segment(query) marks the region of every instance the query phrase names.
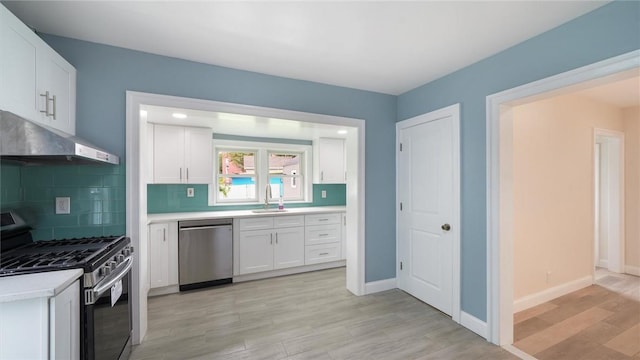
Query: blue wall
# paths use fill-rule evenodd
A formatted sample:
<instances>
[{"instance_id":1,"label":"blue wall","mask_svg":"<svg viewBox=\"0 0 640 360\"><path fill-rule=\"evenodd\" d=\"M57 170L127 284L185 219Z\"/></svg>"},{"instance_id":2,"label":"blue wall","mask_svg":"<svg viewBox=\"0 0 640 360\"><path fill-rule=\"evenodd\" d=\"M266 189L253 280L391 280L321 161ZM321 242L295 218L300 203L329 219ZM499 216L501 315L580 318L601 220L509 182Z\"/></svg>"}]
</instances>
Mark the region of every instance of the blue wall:
<instances>
[{"instance_id":1,"label":"blue wall","mask_svg":"<svg viewBox=\"0 0 640 360\"><path fill-rule=\"evenodd\" d=\"M125 90L131 90L253 105L365 119L366 133L367 173L365 195L367 210L366 219L366 282L395 277L395 217L394 176L386 171L394 165L395 122L456 103L461 103L462 211L462 310L482 320L486 320L485 137L485 99L487 95L640 48L640 3L616 1L559 27L475 64L397 97L374 93L229 69L53 36L44 36L46 40L78 69L77 134L124 157L125 141ZM10 169L6 181L12 182L15 169ZM124 205L117 205L119 211L124 211Z\"/></svg>"},{"instance_id":2,"label":"blue wall","mask_svg":"<svg viewBox=\"0 0 640 360\"><path fill-rule=\"evenodd\" d=\"M406 93L398 97L398 121L406 119L456 103L461 103L461 155L462 245L461 253L462 272L462 310L480 319L486 320L486 244L486 201L485 102L488 95L573 69L640 48L640 1L624 2L618 1L605 6L550 31L522 43L484 60Z\"/></svg>"},{"instance_id":3,"label":"blue wall","mask_svg":"<svg viewBox=\"0 0 640 360\"><path fill-rule=\"evenodd\" d=\"M365 195L366 207L366 282L395 277L395 272L394 175L387 170L394 167L394 137L396 114L396 97L382 94L278 77L214 66L65 38L45 35L44 39L77 69L77 134L123 157L125 152L125 91L129 90L260 106L362 119L366 120L366 187ZM386 164L382 169L375 164ZM380 170L387 171L380 177Z\"/></svg>"}]
</instances>

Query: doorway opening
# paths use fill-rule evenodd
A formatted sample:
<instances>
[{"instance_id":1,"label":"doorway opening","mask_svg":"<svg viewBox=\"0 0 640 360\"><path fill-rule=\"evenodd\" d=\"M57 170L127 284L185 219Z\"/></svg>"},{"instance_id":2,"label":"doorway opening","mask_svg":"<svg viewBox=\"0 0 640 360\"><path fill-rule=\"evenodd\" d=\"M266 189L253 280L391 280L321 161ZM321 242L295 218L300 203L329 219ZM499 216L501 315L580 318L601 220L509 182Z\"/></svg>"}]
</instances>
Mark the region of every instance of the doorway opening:
<instances>
[{"instance_id":1,"label":"doorway opening","mask_svg":"<svg viewBox=\"0 0 640 360\"><path fill-rule=\"evenodd\" d=\"M594 136L595 141L594 146L594 207L595 213L594 230L594 268L602 268L617 273L624 273L624 133L605 129L594 129Z\"/></svg>"},{"instance_id":2,"label":"doorway opening","mask_svg":"<svg viewBox=\"0 0 640 360\"><path fill-rule=\"evenodd\" d=\"M317 125L332 126L343 126L349 129L345 139L346 165L347 169L353 171L346 178L346 272L346 288L356 295L365 295L364 246L364 237L365 199L364 195L365 173L365 120L286 110L154 94L127 91L126 145L127 217L127 233L136 249L133 271L132 291L135 299L132 310L133 328L132 342L137 345L143 340L147 330L147 293L149 289L148 279L147 216L147 161L149 156L147 126L146 116L141 110L146 107L163 107L202 112L238 114L237 118L258 118L265 123L294 120L299 128L309 128ZM251 125L241 124L246 128Z\"/></svg>"},{"instance_id":3,"label":"doorway opening","mask_svg":"<svg viewBox=\"0 0 640 360\"><path fill-rule=\"evenodd\" d=\"M634 51L610 59L488 96L487 101L487 239L487 262L488 284L487 283L489 341L502 346L510 346L513 342L513 316L514 312L513 275L514 264L513 253L513 185L511 178L513 171L513 106L602 83L638 76L640 63L640 51Z\"/></svg>"}]
</instances>

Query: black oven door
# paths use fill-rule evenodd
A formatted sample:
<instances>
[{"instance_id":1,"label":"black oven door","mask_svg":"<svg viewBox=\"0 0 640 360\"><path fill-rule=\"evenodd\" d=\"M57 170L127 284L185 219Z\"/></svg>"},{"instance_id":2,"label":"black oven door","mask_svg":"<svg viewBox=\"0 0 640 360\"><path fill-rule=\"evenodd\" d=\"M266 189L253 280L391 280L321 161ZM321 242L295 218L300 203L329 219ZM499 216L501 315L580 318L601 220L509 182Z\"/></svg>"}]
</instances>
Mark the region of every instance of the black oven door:
<instances>
[{"instance_id":1,"label":"black oven door","mask_svg":"<svg viewBox=\"0 0 640 360\"><path fill-rule=\"evenodd\" d=\"M127 359L131 350L131 342L130 338L132 329L131 320L131 268L130 263L116 270L113 275L106 279L103 285L98 284L91 290L86 291L91 295L87 295L85 309L85 326L84 355L86 360L106 360Z\"/></svg>"}]
</instances>

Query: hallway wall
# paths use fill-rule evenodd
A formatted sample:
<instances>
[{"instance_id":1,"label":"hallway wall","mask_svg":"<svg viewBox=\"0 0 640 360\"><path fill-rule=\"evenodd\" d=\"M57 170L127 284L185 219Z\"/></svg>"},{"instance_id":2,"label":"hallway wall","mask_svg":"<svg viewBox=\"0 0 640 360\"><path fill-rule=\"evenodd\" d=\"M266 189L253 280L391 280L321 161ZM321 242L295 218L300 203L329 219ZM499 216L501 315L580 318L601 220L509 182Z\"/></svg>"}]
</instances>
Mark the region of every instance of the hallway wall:
<instances>
[{"instance_id":1,"label":"hallway wall","mask_svg":"<svg viewBox=\"0 0 640 360\"><path fill-rule=\"evenodd\" d=\"M623 132L622 109L573 95L565 95L518 106L513 108L514 128L514 154L513 177L514 209L514 297L515 301L525 296L592 275L594 235L593 231L594 207L593 191L594 187L593 170L593 127Z\"/></svg>"}]
</instances>

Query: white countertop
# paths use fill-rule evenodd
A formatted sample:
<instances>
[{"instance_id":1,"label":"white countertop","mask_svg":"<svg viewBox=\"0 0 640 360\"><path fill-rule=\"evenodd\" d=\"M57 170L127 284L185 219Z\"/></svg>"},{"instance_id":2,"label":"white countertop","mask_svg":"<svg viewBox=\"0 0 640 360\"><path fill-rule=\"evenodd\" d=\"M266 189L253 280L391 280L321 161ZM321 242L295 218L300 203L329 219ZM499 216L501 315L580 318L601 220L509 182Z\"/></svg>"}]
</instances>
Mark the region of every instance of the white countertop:
<instances>
[{"instance_id":1,"label":"white countertop","mask_svg":"<svg viewBox=\"0 0 640 360\"><path fill-rule=\"evenodd\" d=\"M65 289L83 274L83 269L73 269L71 270L51 271L39 273L20 275L0 277L0 303L44 297L54 297Z\"/></svg>"},{"instance_id":2,"label":"white countertop","mask_svg":"<svg viewBox=\"0 0 640 360\"><path fill-rule=\"evenodd\" d=\"M174 213L152 214L147 215L148 224L172 221L195 220L204 219L227 218L253 217L276 216L311 214L337 212L346 212L346 206L319 206L315 207L285 208L286 211L282 212L271 212L255 213L251 210L219 211L197 212L184 212Z\"/></svg>"}]
</instances>

